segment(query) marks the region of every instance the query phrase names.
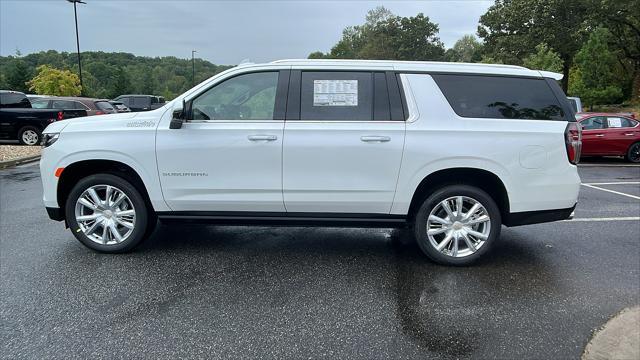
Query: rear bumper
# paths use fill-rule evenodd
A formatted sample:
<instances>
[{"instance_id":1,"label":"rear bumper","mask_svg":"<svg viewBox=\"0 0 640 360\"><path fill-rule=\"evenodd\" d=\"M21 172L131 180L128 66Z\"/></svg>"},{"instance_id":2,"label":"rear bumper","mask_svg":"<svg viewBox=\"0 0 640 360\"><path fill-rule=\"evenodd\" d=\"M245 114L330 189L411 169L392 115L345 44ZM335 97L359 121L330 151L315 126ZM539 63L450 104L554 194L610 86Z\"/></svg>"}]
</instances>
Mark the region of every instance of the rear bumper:
<instances>
[{"instance_id":1,"label":"rear bumper","mask_svg":"<svg viewBox=\"0 0 640 360\"><path fill-rule=\"evenodd\" d=\"M65 219L64 213L61 208L53 207L46 207L46 210L48 215L50 219L58 221L61 221Z\"/></svg>"},{"instance_id":2,"label":"rear bumper","mask_svg":"<svg viewBox=\"0 0 640 360\"><path fill-rule=\"evenodd\" d=\"M510 213L504 221L503 220L504 225L511 227L516 226L550 222L569 219L572 218L573 213L577 204L574 204L571 208L559 209L537 211L533 211Z\"/></svg>"}]
</instances>

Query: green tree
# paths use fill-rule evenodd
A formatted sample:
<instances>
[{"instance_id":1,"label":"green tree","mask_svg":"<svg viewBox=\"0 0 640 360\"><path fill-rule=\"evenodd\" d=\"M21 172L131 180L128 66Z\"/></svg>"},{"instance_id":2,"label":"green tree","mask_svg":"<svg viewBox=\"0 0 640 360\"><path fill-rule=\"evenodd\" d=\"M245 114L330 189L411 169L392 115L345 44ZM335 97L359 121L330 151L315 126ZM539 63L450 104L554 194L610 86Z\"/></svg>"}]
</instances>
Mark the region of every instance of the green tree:
<instances>
[{"instance_id":1,"label":"green tree","mask_svg":"<svg viewBox=\"0 0 640 360\"><path fill-rule=\"evenodd\" d=\"M585 104L591 106L599 104L608 104L613 103L621 99L622 95L622 91L620 87L615 84L615 74L614 70L617 64L616 56L609 48L608 42L610 41L611 35L607 29L603 28L597 28L591 34L588 40L576 55L575 60L579 75L575 80L570 91L573 95L579 96Z\"/></svg>"},{"instance_id":2,"label":"green tree","mask_svg":"<svg viewBox=\"0 0 640 360\"><path fill-rule=\"evenodd\" d=\"M535 49L536 51L525 58L523 62L525 67L535 70L542 70L556 72L562 72L563 68L563 63L558 54L547 46L546 44L542 43L536 46Z\"/></svg>"},{"instance_id":3,"label":"green tree","mask_svg":"<svg viewBox=\"0 0 640 360\"><path fill-rule=\"evenodd\" d=\"M420 13L414 17L398 17L382 6L367 12L366 21L363 25L349 26L343 30L342 37L332 48L329 54L325 55L319 52L311 53L314 57L322 55L329 58L364 59L417 60L441 60L444 54L444 45L437 36L439 31L438 25L434 23L427 17Z\"/></svg>"},{"instance_id":4,"label":"green tree","mask_svg":"<svg viewBox=\"0 0 640 360\"><path fill-rule=\"evenodd\" d=\"M7 71L6 80L9 90L13 90L23 92L28 92L28 87L27 83L31 77L31 72L30 72L27 64L21 59L15 59L8 67Z\"/></svg>"},{"instance_id":5,"label":"green tree","mask_svg":"<svg viewBox=\"0 0 640 360\"><path fill-rule=\"evenodd\" d=\"M313 52L308 55L308 59L322 59L326 57L326 56L323 52L319 51L314 51L316 52Z\"/></svg>"},{"instance_id":6,"label":"green tree","mask_svg":"<svg viewBox=\"0 0 640 360\"><path fill-rule=\"evenodd\" d=\"M38 74L31 80L28 83L30 90L35 91L36 94L60 96L76 96L80 94L81 90L79 79L77 75L68 70L61 70L50 67L46 65L42 65L37 67Z\"/></svg>"},{"instance_id":7,"label":"green tree","mask_svg":"<svg viewBox=\"0 0 640 360\"><path fill-rule=\"evenodd\" d=\"M114 83L113 88L109 97L114 98L120 95L128 94L132 92L132 88L131 83L127 74L122 67L118 69L116 77Z\"/></svg>"},{"instance_id":8,"label":"green tree","mask_svg":"<svg viewBox=\"0 0 640 360\"><path fill-rule=\"evenodd\" d=\"M612 35L609 40L613 46L617 51L620 62L623 69L622 74L623 81L627 81L630 88L630 94L632 102L640 104L640 0L593 0L594 4L592 15L592 21L594 26L601 24L606 26Z\"/></svg>"},{"instance_id":9,"label":"green tree","mask_svg":"<svg viewBox=\"0 0 640 360\"><path fill-rule=\"evenodd\" d=\"M473 63L480 62L482 58L483 45L472 35L465 35L457 41L452 48L447 50L445 54L445 60L453 62L458 62Z\"/></svg>"},{"instance_id":10,"label":"green tree","mask_svg":"<svg viewBox=\"0 0 640 360\"><path fill-rule=\"evenodd\" d=\"M535 46L542 42L558 54L562 62L564 77L562 81L563 89L567 91L569 75L574 56L583 44L587 34L587 21L593 10L592 0L587 1L579 0L497 0L480 19L478 29L478 34L484 41L487 54L506 63L521 65L525 57L534 52Z\"/></svg>"},{"instance_id":11,"label":"green tree","mask_svg":"<svg viewBox=\"0 0 640 360\"><path fill-rule=\"evenodd\" d=\"M142 91L140 91L144 94L154 94L154 87L155 89L154 83L152 69L148 67L144 69L143 70Z\"/></svg>"}]
</instances>

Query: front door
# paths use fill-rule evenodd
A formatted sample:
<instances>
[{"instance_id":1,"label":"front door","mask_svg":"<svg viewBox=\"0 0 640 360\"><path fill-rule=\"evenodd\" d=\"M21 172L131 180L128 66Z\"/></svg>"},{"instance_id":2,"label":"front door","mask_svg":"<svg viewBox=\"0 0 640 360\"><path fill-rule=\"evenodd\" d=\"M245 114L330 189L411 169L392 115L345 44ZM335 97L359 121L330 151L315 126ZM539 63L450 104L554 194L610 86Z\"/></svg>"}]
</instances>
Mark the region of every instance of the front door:
<instances>
[{"instance_id":1,"label":"front door","mask_svg":"<svg viewBox=\"0 0 640 360\"><path fill-rule=\"evenodd\" d=\"M274 113L278 85L279 71L265 72L247 73L227 79L202 93L192 100L191 111L181 129L159 128L157 136L157 159L163 194L168 205L174 211L229 211L284 212L282 192L282 148L284 120L275 120Z\"/></svg>"},{"instance_id":2,"label":"front door","mask_svg":"<svg viewBox=\"0 0 640 360\"><path fill-rule=\"evenodd\" d=\"M582 135L582 155L603 155L607 154L606 141L606 117L600 116L594 116L583 120L580 122L583 130Z\"/></svg>"}]
</instances>

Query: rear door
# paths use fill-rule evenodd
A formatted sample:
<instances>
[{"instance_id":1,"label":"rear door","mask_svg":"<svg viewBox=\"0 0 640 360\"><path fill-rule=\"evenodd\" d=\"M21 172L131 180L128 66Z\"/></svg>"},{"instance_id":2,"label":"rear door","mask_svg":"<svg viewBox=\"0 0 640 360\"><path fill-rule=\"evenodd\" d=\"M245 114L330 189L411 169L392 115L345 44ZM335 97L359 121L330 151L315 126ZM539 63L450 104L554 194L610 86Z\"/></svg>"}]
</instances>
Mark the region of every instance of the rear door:
<instances>
[{"instance_id":1,"label":"rear door","mask_svg":"<svg viewBox=\"0 0 640 360\"><path fill-rule=\"evenodd\" d=\"M616 116L607 116L607 128L604 142L609 152L616 155L626 155L629 147L633 142L637 141L640 135L639 131L638 122L627 118Z\"/></svg>"},{"instance_id":2,"label":"rear door","mask_svg":"<svg viewBox=\"0 0 640 360\"><path fill-rule=\"evenodd\" d=\"M582 135L582 155L602 155L607 154L607 146L605 140L606 136L607 120L605 116L593 116L580 121L583 130Z\"/></svg>"},{"instance_id":3,"label":"rear door","mask_svg":"<svg viewBox=\"0 0 640 360\"><path fill-rule=\"evenodd\" d=\"M337 213L388 214L392 204L402 155L405 132L405 125L397 82L393 73L362 71L307 71L293 70L291 77L284 134L283 155L283 194L287 213Z\"/></svg>"}]
</instances>

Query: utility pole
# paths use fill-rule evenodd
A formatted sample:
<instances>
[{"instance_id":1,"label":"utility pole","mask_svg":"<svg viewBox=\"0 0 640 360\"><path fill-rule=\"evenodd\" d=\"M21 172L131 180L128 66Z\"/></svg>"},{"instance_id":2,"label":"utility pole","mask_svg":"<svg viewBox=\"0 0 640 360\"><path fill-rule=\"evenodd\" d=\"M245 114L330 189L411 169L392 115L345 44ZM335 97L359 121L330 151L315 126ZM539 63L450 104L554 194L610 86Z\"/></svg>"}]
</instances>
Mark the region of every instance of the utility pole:
<instances>
[{"instance_id":1,"label":"utility pole","mask_svg":"<svg viewBox=\"0 0 640 360\"><path fill-rule=\"evenodd\" d=\"M79 77L81 89L81 95L85 94L84 93L84 90L82 76L81 59L79 43L78 21L77 18L77 6L76 8L77 3L83 4L87 4L86 3L80 0L67 0L68 2L73 3L74 9L75 24L76 34L77 50L77 54L79 70Z\"/></svg>"},{"instance_id":2,"label":"utility pole","mask_svg":"<svg viewBox=\"0 0 640 360\"><path fill-rule=\"evenodd\" d=\"M196 50L192 50L192 86L195 86L195 60L194 55L197 51Z\"/></svg>"}]
</instances>

